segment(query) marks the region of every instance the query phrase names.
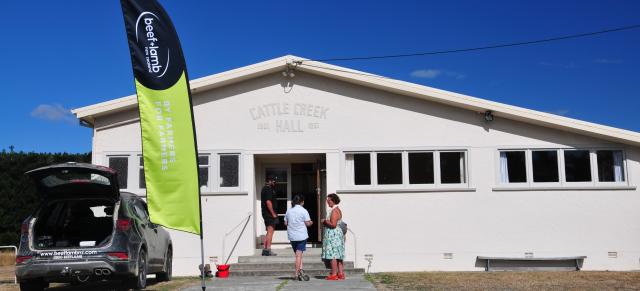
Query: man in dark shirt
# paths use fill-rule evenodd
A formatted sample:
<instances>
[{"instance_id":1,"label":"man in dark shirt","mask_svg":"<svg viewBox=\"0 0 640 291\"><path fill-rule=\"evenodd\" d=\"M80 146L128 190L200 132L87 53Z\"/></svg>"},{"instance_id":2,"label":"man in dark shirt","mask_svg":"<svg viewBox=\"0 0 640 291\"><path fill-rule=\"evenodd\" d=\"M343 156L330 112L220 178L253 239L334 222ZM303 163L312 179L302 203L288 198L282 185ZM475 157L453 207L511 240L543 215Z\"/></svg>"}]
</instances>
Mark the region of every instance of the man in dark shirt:
<instances>
[{"instance_id":1,"label":"man in dark shirt","mask_svg":"<svg viewBox=\"0 0 640 291\"><path fill-rule=\"evenodd\" d=\"M261 194L261 203L262 215L265 225L267 233L266 234L264 244L264 248L261 256L273 256L277 254L271 253L271 246L273 235L275 230L275 226L278 222L278 218L276 213L274 209L275 207L275 186L276 182L274 177L267 177L265 181L265 185L262 189Z\"/></svg>"}]
</instances>

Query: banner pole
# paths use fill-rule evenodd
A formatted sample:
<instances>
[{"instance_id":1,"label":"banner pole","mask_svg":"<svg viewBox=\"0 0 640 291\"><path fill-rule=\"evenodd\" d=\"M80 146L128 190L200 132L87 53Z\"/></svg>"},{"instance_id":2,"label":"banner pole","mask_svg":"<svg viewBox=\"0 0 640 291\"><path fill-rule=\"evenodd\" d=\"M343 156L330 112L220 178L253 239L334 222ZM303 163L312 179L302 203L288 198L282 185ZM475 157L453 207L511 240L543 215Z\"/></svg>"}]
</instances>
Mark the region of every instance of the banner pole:
<instances>
[{"instance_id":1,"label":"banner pole","mask_svg":"<svg viewBox=\"0 0 640 291\"><path fill-rule=\"evenodd\" d=\"M193 135L195 149L197 173L198 173L198 194L200 229L201 260L202 269L201 272L201 287L203 291L206 291L205 278L204 251L204 245L203 232L204 234L202 215L202 195L199 170L199 154L197 140L197 134L194 115L193 110L193 104L190 85L187 69L185 64L185 68L184 73L187 81L186 85L189 98L189 102L191 109L190 111L191 115Z\"/></svg>"},{"instance_id":2,"label":"banner pole","mask_svg":"<svg viewBox=\"0 0 640 291\"><path fill-rule=\"evenodd\" d=\"M202 215L202 196L200 184L199 163L199 154L197 140L197 134L193 109L193 102L191 92L190 84L187 70L185 61L184 69L184 73L187 81L186 85L189 98L189 102L191 109L190 111L191 115L193 135L195 150L196 160L196 164L198 176L197 178L198 182L198 194L200 229L201 260L202 269L201 272L201 287L203 291L206 291L205 276L204 251L204 245L203 232L204 234Z\"/></svg>"},{"instance_id":3,"label":"banner pole","mask_svg":"<svg viewBox=\"0 0 640 291\"><path fill-rule=\"evenodd\" d=\"M205 278L204 251L203 235L201 230L200 238L201 252L201 263L202 267L201 276L201 287L203 291L206 291Z\"/></svg>"}]
</instances>

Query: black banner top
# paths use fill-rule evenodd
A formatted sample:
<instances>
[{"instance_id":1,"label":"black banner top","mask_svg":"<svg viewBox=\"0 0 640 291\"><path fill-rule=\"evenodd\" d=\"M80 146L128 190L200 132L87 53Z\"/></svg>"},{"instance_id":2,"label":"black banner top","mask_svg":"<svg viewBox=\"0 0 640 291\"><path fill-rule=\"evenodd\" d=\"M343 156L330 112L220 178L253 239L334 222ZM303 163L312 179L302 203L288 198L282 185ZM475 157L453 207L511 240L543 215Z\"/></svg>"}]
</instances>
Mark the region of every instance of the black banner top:
<instances>
[{"instance_id":1,"label":"black banner top","mask_svg":"<svg viewBox=\"0 0 640 291\"><path fill-rule=\"evenodd\" d=\"M168 15L156 0L139 1L127 0L121 0L130 51L135 78L145 87L156 90L164 90L174 85L185 70L185 62L176 31Z\"/></svg>"}]
</instances>

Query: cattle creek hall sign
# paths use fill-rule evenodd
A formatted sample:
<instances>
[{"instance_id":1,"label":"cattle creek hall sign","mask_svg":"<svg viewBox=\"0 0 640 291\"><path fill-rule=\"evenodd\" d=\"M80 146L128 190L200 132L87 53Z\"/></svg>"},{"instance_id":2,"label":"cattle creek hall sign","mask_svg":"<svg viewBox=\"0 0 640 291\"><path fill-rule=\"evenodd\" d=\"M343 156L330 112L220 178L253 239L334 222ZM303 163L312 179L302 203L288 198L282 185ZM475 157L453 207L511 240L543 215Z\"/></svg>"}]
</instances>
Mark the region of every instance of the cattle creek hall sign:
<instances>
[{"instance_id":1,"label":"cattle creek hall sign","mask_svg":"<svg viewBox=\"0 0 640 291\"><path fill-rule=\"evenodd\" d=\"M329 107L306 103L298 103L281 102L277 103L269 103L249 108L249 113L252 120L256 121L258 130L280 133L299 133L316 130L320 128L322 121L327 119L327 114L330 108Z\"/></svg>"}]
</instances>

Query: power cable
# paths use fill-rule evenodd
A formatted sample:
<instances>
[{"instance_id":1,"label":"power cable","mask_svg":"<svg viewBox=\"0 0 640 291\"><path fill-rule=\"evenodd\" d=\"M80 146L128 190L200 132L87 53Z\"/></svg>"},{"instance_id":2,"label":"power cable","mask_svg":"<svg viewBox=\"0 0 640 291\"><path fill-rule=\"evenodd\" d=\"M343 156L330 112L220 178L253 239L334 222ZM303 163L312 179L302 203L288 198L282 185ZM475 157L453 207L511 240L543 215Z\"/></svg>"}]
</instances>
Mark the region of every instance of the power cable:
<instances>
[{"instance_id":1,"label":"power cable","mask_svg":"<svg viewBox=\"0 0 640 291\"><path fill-rule=\"evenodd\" d=\"M615 32L640 28L640 24L634 25L615 28L592 32L562 36L550 38L528 41L493 45L478 47L436 51L414 53L390 55L375 56L353 57L332 58L320 59L311 59L299 61L299 64L309 61L327 62L328 61L346 61L361 60L382 59L393 58L410 57L432 55L465 52L492 49L528 45L562 40L578 38L591 36L614 32Z\"/></svg>"},{"instance_id":2,"label":"power cable","mask_svg":"<svg viewBox=\"0 0 640 291\"><path fill-rule=\"evenodd\" d=\"M338 69L324 66L308 64L309 63L303 63L303 61L296 61L294 62L298 65L312 67L329 70L347 73L365 76L386 79L391 79L391 78L383 76L372 74L354 71Z\"/></svg>"}]
</instances>

